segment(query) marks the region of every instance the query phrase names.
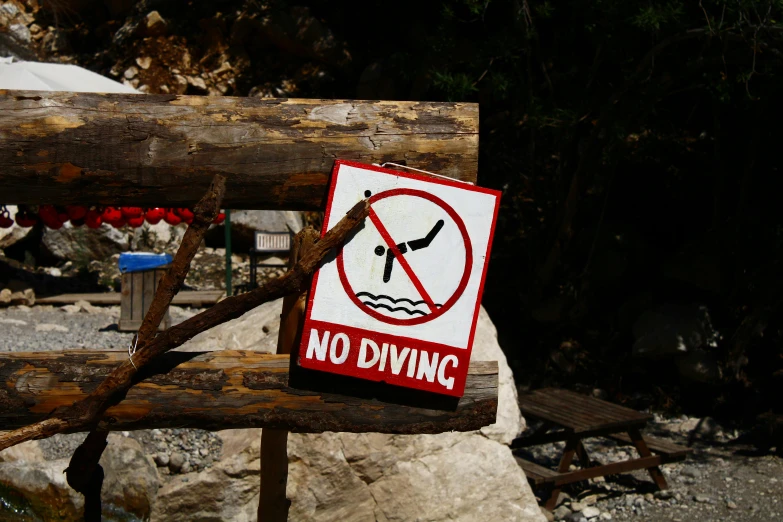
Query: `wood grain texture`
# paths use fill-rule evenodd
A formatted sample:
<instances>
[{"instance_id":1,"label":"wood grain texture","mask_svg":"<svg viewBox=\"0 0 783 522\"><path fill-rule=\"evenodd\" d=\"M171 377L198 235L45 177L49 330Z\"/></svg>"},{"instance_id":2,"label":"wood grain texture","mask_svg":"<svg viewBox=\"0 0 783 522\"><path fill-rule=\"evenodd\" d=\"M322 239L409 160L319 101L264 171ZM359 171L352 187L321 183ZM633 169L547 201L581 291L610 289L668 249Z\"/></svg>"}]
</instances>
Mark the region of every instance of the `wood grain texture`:
<instances>
[{"instance_id":1,"label":"wood grain texture","mask_svg":"<svg viewBox=\"0 0 783 522\"><path fill-rule=\"evenodd\" d=\"M396 433L407 434L473 430L495 422L498 392L497 362L471 362L464 397L457 399L330 375L310 375L300 380L306 385L289 385L289 356L243 351L219 351L201 353L170 352L162 356L141 373L123 401L107 410L109 430L125 430L184 427L218 430L232 428L268 427L297 432L316 432L331 431ZM14 429L45 419L53 410L83 399L100 384L109 373L128 357L126 352L76 350L62 352L0 353L0 427Z\"/></svg>"},{"instance_id":2,"label":"wood grain texture","mask_svg":"<svg viewBox=\"0 0 783 522\"><path fill-rule=\"evenodd\" d=\"M463 103L273 99L156 95L109 94L0 90L0 167L3 204L89 204L190 207L205 193L215 173L227 177L225 207L253 209L322 209L326 199L327 183L335 158L374 163L407 161L407 165L468 181L476 181L478 154L478 104Z\"/></svg>"},{"instance_id":3,"label":"wood grain texture","mask_svg":"<svg viewBox=\"0 0 783 522\"><path fill-rule=\"evenodd\" d=\"M0 434L0 451L25 441L50 437L56 434L94 429L109 430L110 420L102 418L106 408L121 401L139 373L136 368L142 368L158 356L180 346L203 331L236 318L264 303L302 290L319 263L334 248L343 243L350 232L363 223L370 210L369 198L360 201L297 262L294 268L281 277L269 281L262 286L243 294L227 298L206 311L200 313L161 333L149 341L141 340L133 360L125 360L85 398L51 413L45 420ZM101 419L97 426L94 421Z\"/></svg>"}]
</instances>

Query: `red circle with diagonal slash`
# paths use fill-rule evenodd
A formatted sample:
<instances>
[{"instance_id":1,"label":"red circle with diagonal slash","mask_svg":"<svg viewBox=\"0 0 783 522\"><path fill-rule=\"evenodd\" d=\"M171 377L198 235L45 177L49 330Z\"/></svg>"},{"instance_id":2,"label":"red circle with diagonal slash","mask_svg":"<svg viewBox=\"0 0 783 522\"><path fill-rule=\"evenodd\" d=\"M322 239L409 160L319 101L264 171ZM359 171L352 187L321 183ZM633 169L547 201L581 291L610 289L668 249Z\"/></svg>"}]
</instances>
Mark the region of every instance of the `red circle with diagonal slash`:
<instances>
[{"instance_id":1,"label":"red circle with diagonal slash","mask_svg":"<svg viewBox=\"0 0 783 522\"><path fill-rule=\"evenodd\" d=\"M349 282L345 272L342 245L337 256L337 266L340 280L345 291L354 304L370 316L385 323L404 326L411 325L416 325L431 321L446 313L456 302L460 298L466 287L470 277L472 262L472 245L465 224L455 210L443 200L430 193L415 189L399 188L382 192L372 196L369 200L370 205L383 199L396 196L409 196L418 197L429 201L441 207L457 225L463 240L466 252L465 267L460 281L453 295L439 308L427 315L408 319L400 319L384 315L364 304L355 294ZM409 266L404 270L412 282L418 289L421 284ZM387 247L392 247L387 240ZM408 264L404 260L400 263ZM404 254L398 257L403 258ZM427 299L423 294L422 298ZM383 234L379 229L379 233Z\"/></svg>"}]
</instances>

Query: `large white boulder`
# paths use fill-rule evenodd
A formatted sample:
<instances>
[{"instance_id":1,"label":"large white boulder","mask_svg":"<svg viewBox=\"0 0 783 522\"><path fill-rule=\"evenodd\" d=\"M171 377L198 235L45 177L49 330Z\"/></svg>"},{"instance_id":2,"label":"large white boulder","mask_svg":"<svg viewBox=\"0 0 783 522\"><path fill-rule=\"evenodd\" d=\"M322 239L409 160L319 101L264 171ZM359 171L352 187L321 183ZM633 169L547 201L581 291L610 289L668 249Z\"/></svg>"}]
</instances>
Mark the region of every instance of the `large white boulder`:
<instances>
[{"instance_id":1,"label":"large white boulder","mask_svg":"<svg viewBox=\"0 0 783 522\"><path fill-rule=\"evenodd\" d=\"M497 422L476 432L432 435L401 435L333 433L289 435L288 453L289 467L288 497L292 502L288 519L300 521L399 521L416 520L439 521L544 521L524 474L506 445L522 431L524 423L517 406L516 390L511 371L497 342L497 333L489 317L482 307L477 328L472 359L477 360L497 360L500 368L500 384ZM260 463L260 430L229 430L219 433L224 442L223 457L211 469L173 477L161 488L153 509L153 520L168 521L211 520L255 521L258 502ZM244 349L275 351L281 300L261 306L242 317L199 336L181 348L188 350Z\"/></svg>"},{"instance_id":2,"label":"large white boulder","mask_svg":"<svg viewBox=\"0 0 783 522\"><path fill-rule=\"evenodd\" d=\"M69 459L46 460L36 440L7 449L0 454L0 485L3 491L3 500L20 516L19 520L42 520L77 521L83 519L84 497L69 487L64 470L68 467ZM145 455L139 443L133 439L111 434L109 438L109 444L103 454L100 463L104 471L104 481L101 493L104 514L110 514L118 519L148 520L150 516L152 505L160 484L157 468L150 458ZM0 506L0 518L7 512Z\"/></svg>"}]
</instances>

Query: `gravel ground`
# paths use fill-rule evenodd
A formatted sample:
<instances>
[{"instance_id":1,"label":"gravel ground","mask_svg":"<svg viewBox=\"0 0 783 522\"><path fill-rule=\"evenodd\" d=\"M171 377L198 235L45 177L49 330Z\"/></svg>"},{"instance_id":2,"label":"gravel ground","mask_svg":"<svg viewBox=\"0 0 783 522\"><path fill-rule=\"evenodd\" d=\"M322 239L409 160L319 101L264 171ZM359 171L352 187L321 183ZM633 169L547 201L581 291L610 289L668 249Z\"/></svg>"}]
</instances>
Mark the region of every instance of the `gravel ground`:
<instances>
[{"instance_id":1,"label":"gravel ground","mask_svg":"<svg viewBox=\"0 0 783 522\"><path fill-rule=\"evenodd\" d=\"M641 471L579 483L566 487L553 514L553 519L574 522L597 520L631 520L685 522L696 521L783 521L783 459L774 455L759 455L750 447L736 442L739 432L725 432L717 424L706 422L698 431L692 454L686 461L661 466L670 489L658 492L646 471ZM669 418L656 415L647 432L686 446L688 435L697 427L698 419L685 417ZM586 439L585 445L591 459L604 464L636 457L636 451L630 446L618 446L606 438ZM517 451L518 456L555 469L562 451L563 443Z\"/></svg>"},{"instance_id":2,"label":"gravel ground","mask_svg":"<svg viewBox=\"0 0 783 522\"><path fill-rule=\"evenodd\" d=\"M752 448L736 443L739 432L723 430L714 423L707 422L700 428L692 456L684 462L662 466L671 489L657 493L652 482L644 471L580 483L565 488L553 518L575 522L607 520L682 521L766 521L783 520L783 458L771 455L753 455ZM71 313L50 306L0 308L0 351L58 350L80 348L125 350L133 334L116 331L120 307L97 308L90 313ZM221 454L221 441L214 433L192 429L159 429L122 433L136 439L154 459L163 476L208 468ZM698 418L656 416L647 430L656 436L668 438L680 444L686 444L688 435L696 428ZM625 459L635 455L635 451L626 445L620 447L605 439L587 439L586 446L592 459L604 463ZM68 458L85 435L57 435L40 443L47 459ZM562 444L536 447L518 456L555 468L562 450ZM176 324L195 314L197 310L171 307L172 323Z\"/></svg>"},{"instance_id":3,"label":"gravel ground","mask_svg":"<svg viewBox=\"0 0 783 522\"><path fill-rule=\"evenodd\" d=\"M19 306L0 309L0 330L3 334L0 338L0 351L54 351L83 348L88 349L125 350L133 335L133 332L119 332L117 326L120 313L120 306L100 307L93 307L94 313L67 313L62 308L46 305L33 307ZM171 306L170 311L172 324L178 324L200 310Z\"/></svg>"},{"instance_id":4,"label":"gravel ground","mask_svg":"<svg viewBox=\"0 0 783 522\"><path fill-rule=\"evenodd\" d=\"M93 307L91 313L77 312L68 314L63 307L42 306L26 307L22 306L0 309L0 351L42 351L84 348L89 349L110 349L125 350L134 333L117 331L117 327L120 311L119 307ZM147 454L152 455L164 475L202 470L212 465L213 461L219 458L222 447L221 439L214 433L196 429L161 429L157 430L142 430L122 433L139 441ZM47 460L69 458L87 434L55 435L39 442ZM199 311L191 308L171 307L170 312L173 324L178 324Z\"/></svg>"}]
</instances>

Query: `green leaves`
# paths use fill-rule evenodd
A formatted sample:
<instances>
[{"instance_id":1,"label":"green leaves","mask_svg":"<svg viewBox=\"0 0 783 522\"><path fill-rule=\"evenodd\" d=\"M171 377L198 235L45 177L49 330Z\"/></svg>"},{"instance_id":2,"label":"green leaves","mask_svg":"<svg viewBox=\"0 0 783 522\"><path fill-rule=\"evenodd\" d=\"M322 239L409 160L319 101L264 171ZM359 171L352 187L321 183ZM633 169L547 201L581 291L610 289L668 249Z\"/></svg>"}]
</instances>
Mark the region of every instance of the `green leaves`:
<instances>
[{"instance_id":1,"label":"green leaves","mask_svg":"<svg viewBox=\"0 0 783 522\"><path fill-rule=\"evenodd\" d=\"M657 32L664 26L678 22L684 13L684 5L680 2L667 2L662 5L650 5L641 8L638 14L632 18L632 25L649 32Z\"/></svg>"}]
</instances>

